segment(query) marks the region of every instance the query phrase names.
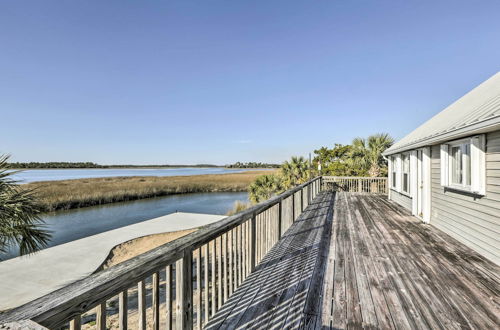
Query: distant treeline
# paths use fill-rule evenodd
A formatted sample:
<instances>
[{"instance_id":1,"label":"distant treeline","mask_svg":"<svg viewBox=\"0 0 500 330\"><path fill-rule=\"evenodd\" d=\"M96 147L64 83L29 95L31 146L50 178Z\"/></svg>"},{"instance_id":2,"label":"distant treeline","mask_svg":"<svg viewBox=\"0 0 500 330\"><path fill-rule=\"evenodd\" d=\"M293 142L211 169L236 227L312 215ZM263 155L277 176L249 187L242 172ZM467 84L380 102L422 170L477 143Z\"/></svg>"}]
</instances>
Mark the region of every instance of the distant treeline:
<instances>
[{"instance_id":1,"label":"distant treeline","mask_svg":"<svg viewBox=\"0 0 500 330\"><path fill-rule=\"evenodd\" d=\"M236 168L279 168L280 164L272 164L256 162L249 162L245 163L241 162L237 162L233 164L224 166L209 164L181 165L172 165L168 164L160 165L103 165L91 162L13 162L8 164L10 168L15 169L59 169L82 168L172 168L193 167L206 168L208 167L213 168L217 167Z\"/></svg>"},{"instance_id":2,"label":"distant treeline","mask_svg":"<svg viewBox=\"0 0 500 330\"><path fill-rule=\"evenodd\" d=\"M107 167L91 162L29 162L25 163L21 162L16 162L14 163L9 163L10 168L22 169L37 168L102 168Z\"/></svg>"},{"instance_id":3,"label":"distant treeline","mask_svg":"<svg viewBox=\"0 0 500 330\"><path fill-rule=\"evenodd\" d=\"M46 169L85 168L160 168L183 167L220 167L220 166L209 164L183 165L102 165L91 162L26 162L28 163L20 162L12 162L14 163L9 163L9 167L15 169Z\"/></svg>"},{"instance_id":4,"label":"distant treeline","mask_svg":"<svg viewBox=\"0 0 500 330\"><path fill-rule=\"evenodd\" d=\"M278 168L281 166L278 164L274 164L255 162L245 162L247 163L241 162L237 162L235 163L230 165L226 165L227 168Z\"/></svg>"}]
</instances>

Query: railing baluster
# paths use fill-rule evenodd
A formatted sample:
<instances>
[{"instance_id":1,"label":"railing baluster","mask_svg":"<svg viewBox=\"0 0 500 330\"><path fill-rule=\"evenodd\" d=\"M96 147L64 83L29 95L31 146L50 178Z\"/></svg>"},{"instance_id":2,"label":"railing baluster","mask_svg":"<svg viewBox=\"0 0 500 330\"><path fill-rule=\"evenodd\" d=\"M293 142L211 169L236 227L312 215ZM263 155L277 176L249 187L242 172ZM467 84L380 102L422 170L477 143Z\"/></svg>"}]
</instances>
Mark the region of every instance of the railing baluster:
<instances>
[{"instance_id":1,"label":"railing baluster","mask_svg":"<svg viewBox=\"0 0 500 330\"><path fill-rule=\"evenodd\" d=\"M123 290L119 295L119 329L122 330L127 330L128 328L128 290Z\"/></svg>"},{"instance_id":2,"label":"railing baluster","mask_svg":"<svg viewBox=\"0 0 500 330\"><path fill-rule=\"evenodd\" d=\"M217 304L217 308L220 309L222 305L223 294L222 281L223 276L222 271L222 237L220 236L216 239L217 245L217 291L218 295Z\"/></svg>"},{"instance_id":3,"label":"railing baluster","mask_svg":"<svg viewBox=\"0 0 500 330\"><path fill-rule=\"evenodd\" d=\"M152 280L152 297L153 319L153 329L155 330L159 330L160 326L160 303L159 298L160 292L159 287L159 281L160 279L159 272L155 272L153 275Z\"/></svg>"},{"instance_id":4,"label":"railing baluster","mask_svg":"<svg viewBox=\"0 0 500 330\"><path fill-rule=\"evenodd\" d=\"M227 301L228 297L228 250L227 246L228 238L228 234L226 233L222 235L222 253L223 261L222 265L223 271L223 300L224 304Z\"/></svg>"},{"instance_id":5,"label":"railing baluster","mask_svg":"<svg viewBox=\"0 0 500 330\"><path fill-rule=\"evenodd\" d=\"M248 263L247 252L247 226L245 221L243 224L242 222L242 260L243 258L242 264L242 268L243 280L245 280L247 275L247 267Z\"/></svg>"},{"instance_id":6,"label":"railing baluster","mask_svg":"<svg viewBox=\"0 0 500 330\"><path fill-rule=\"evenodd\" d=\"M74 318L74 319L70 321L70 330L80 330L81 328L81 316L79 315Z\"/></svg>"},{"instance_id":7,"label":"railing baluster","mask_svg":"<svg viewBox=\"0 0 500 330\"><path fill-rule=\"evenodd\" d=\"M197 328L201 330L202 324L202 296L201 263L201 248L196 249L196 257L195 255L196 261L196 312Z\"/></svg>"},{"instance_id":8,"label":"railing baluster","mask_svg":"<svg viewBox=\"0 0 500 330\"><path fill-rule=\"evenodd\" d=\"M211 285L212 283L211 292L211 304L212 308L211 312L211 316L214 316L217 309L216 302L217 302L216 289L216 244L215 239L211 241Z\"/></svg>"},{"instance_id":9,"label":"railing baluster","mask_svg":"<svg viewBox=\"0 0 500 330\"><path fill-rule=\"evenodd\" d=\"M146 330L146 295L145 280L138 282L138 316L139 314L138 321L138 328L141 330Z\"/></svg>"},{"instance_id":10,"label":"railing baluster","mask_svg":"<svg viewBox=\"0 0 500 330\"><path fill-rule=\"evenodd\" d=\"M229 295L231 296L233 293L233 272L234 268L233 257L233 230L229 230L228 233L228 242L229 262L229 267L228 271L229 281Z\"/></svg>"},{"instance_id":11,"label":"railing baluster","mask_svg":"<svg viewBox=\"0 0 500 330\"><path fill-rule=\"evenodd\" d=\"M283 214L282 205L282 201L280 201L278 205L278 213L277 230L277 241L281 238L282 232L282 218Z\"/></svg>"},{"instance_id":12,"label":"railing baluster","mask_svg":"<svg viewBox=\"0 0 500 330\"><path fill-rule=\"evenodd\" d=\"M250 230L249 234L250 250L250 272L253 272L255 268L256 264L256 214L254 213L250 221Z\"/></svg>"},{"instance_id":13,"label":"railing baluster","mask_svg":"<svg viewBox=\"0 0 500 330\"><path fill-rule=\"evenodd\" d=\"M300 215L303 211L304 206L303 197L303 187L300 191Z\"/></svg>"},{"instance_id":14,"label":"railing baluster","mask_svg":"<svg viewBox=\"0 0 500 330\"><path fill-rule=\"evenodd\" d=\"M96 307L96 328L99 330L106 330L106 302L103 302Z\"/></svg>"},{"instance_id":15,"label":"railing baluster","mask_svg":"<svg viewBox=\"0 0 500 330\"><path fill-rule=\"evenodd\" d=\"M247 256L246 261L247 259L246 266L247 272L246 276L248 277L250 274L252 270L251 265L251 244L250 240L251 230L251 219L246 221L246 252Z\"/></svg>"},{"instance_id":16,"label":"railing baluster","mask_svg":"<svg viewBox=\"0 0 500 330\"><path fill-rule=\"evenodd\" d=\"M241 284L242 282L242 260L243 262L242 253L242 229L240 224L237 228L237 240L238 260L238 288Z\"/></svg>"},{"instance_id":17,"label":"railing baluster","mask_svg":"<svg viewBox=\"0 0 500 330\"><path fill-rule=\"evenodd\" d=\"M205 244L203 250L205 255L204 258L204 309L205 313L204 318L204 323L205 325L208 321L210 316L209 311L210 308L209 299L209 243Z\"/></svg>"},{"instance_id":18,"label":"railing baluster","mask_svg":"<svg viewBox=\"0 0 500 330\"><path fill-rule=\"evenodd\" d=\"M263 219L263 213L260 213L258 216L258 228L256 240L256 245L258 249L258 258L257 262L260 262L262 259L262 243L263 239L262 235Z\"/></svg>"},{"instance_id":19,"label":"railing baluster","mask_svg":"<svg viewBox=\"0 0 500 330\"><path fill-rule=\"evenodd\" d=\"M172 290L172 267L173 266L169 265L166 268L166 320L166 326L167 330L171 330L173 326L173 317Z\"/></svg>"}]
</instances>

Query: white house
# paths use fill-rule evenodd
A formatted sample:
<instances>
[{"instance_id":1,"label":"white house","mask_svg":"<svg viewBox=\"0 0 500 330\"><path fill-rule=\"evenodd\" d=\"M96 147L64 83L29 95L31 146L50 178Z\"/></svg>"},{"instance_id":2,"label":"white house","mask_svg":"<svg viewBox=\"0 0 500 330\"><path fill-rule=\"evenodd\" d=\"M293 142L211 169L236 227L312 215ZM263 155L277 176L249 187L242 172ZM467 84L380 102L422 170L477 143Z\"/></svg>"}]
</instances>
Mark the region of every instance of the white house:
<instances>
[{"instance_id":1,"label":"white house","mask_svg":"<svg viewBox=\"0 0 500 330\"><path fill-rule=\"evenodd\" d=\"M500 265L500 72L499 72L456 101L389 148L384 154L389 160L389 198L411 211L414 215L435 226L496 263Z\"/></svg>"}]
</instances>

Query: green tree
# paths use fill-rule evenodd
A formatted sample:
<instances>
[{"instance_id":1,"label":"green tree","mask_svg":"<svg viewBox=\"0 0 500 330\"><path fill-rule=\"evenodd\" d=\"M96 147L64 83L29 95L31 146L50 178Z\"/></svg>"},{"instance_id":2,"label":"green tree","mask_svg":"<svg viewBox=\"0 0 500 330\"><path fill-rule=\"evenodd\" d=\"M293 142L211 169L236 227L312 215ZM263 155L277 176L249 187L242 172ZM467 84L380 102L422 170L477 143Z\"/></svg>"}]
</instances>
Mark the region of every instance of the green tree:
<instances>
[{"instance_id":1,"label":"green tree","mask_svg":"<svg viewBox=\"0 0 500 330\"><path fill-rule=\"evenodd\" d=\"M277 194L281 193L284 189L282 178L278 175L269 174L271 175L262 175L257 177L254 182L250 184L249 189L249 196L250 200L254 203L258 203L266 200Z\"/></svg>"},{"instance_id":2,"label":"green tree","mask_svg":"<svg viewBox=\"0 0 500 330\"><path fill-rule=\"evenodd\" d=\"M17 246L21 255L32 253L46 246L51 236L49 232L43 229L44 224L39 216L41 209L32 190L23 189L15 181L10 178L14 172L8 171L7 156L0 156L0 254L6 252L9 247Z\"/></svg>"},{"instance_id":3,"label":"green tree","mask_svg":"<svg viewBox=\"0 0 500 330\"><path fill-rule=\"evenodd\" d=\"M350 145L335 144L334 149L328 149L327 147L323 147L319 149L314 151L315 155L316 155L313 160L313 167L315 170L315 174L323 175L340 176L346 176L353 175L354 169L350 167L348 163L348 159L351 149ZM321 163L321 173L317 170L319 163Z\"/></svg>"},{"instance_id":4,"label":"green tree","mask_svg":"<svg viewBox=\"0 0 500 330\"><path fill-rule=\"evenodd\" d=\"M293 156L290 161L286 161L282 164L281 169L281 173L283 178L284 184L287 189L302 183L306 182L309 176L309 165L303 156L299 156L301 157Z\"/></svg>"},{"instance_id":5,"label":"green tree","mask_svg":"<svg viewBox=\"0 0 500 330\"><path fill-rule=\"evenodd\" d=\"M386 133L373 134L367 138L355 138L352 143L352 147L350 152L350 156L348 162L353 168L357 168L359 172L358 175L363 176L378 177L387 175L387 163L381 154L394 143L394 139Z\"/></svg>"}]
</instances>

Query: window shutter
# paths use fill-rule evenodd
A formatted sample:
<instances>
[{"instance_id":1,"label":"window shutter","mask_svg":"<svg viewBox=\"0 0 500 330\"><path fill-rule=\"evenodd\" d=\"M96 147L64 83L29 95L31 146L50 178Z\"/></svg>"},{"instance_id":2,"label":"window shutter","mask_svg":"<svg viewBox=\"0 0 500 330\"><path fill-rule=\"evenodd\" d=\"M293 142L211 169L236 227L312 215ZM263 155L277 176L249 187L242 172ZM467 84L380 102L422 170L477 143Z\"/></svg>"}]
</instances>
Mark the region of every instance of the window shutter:
<instances>
[{"instance_id":1,"label":"window shutter","mask_svg":"<svg viewBox=\"0 0 500 330\"><path fill-rule=\"evenodd\" d=\"M441 186L448 186L448 182L449 174L448 175L449 167L448 163L449 159L448 154L449 150L449 146L447 144L443 144L442 146L441 144L440 162L441 166L440 168L441 178Z\"/></svg>"},{"instance_id":2,"label":"window shutter","mask_svg":"<svg viewBox=\"0 0 500 330\"><path fill-rule=\"evenodd\" d=\"M417 205L418 199L417 201L418 187L418 178L417 173L418 163L417 150L413 150L410 155L410 193L412 197L412 211L413 215L417 215Z\"/></svg>"},{"instance_id":3,"label":"window shutter","mask_svg":"<svg viewBox=\"0 0 500 330\"><path fill-rule=\"evenodd\" d=\"M393 187L392 180L392 169L394 165L393 164L393 158L394 157L390 156L388 158L388 182L389 188L391 188Z\"/></svg>"},{"instance_id":4,"label":"window shutter","mask_svg":"<svg viewBox=\"0 0 500 330\"><path fill-rule=\"evenodd\" d=\"M396 157L396 190L399 192L401 192L402 188L401 175L402 177L402 165L401 154L398 154Z\"/></svg>"},{"instance_id":5,"label":"window shutter","mask_svg":"<svg viewBox=\"0 0 500 330\"><path fill-rule=\"evenodd\" d=\"M480 194L485 195L486 191L485 176L486 176L485 151L485 134L477 136L471 138L471 189L472 191Z\"/></svg>"}]
</instances>

